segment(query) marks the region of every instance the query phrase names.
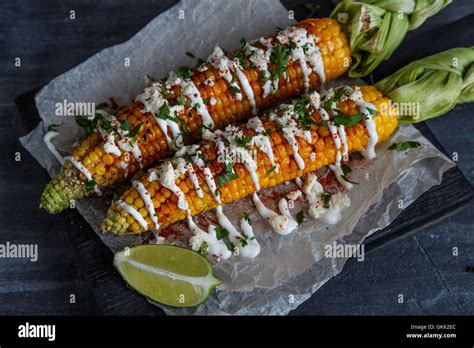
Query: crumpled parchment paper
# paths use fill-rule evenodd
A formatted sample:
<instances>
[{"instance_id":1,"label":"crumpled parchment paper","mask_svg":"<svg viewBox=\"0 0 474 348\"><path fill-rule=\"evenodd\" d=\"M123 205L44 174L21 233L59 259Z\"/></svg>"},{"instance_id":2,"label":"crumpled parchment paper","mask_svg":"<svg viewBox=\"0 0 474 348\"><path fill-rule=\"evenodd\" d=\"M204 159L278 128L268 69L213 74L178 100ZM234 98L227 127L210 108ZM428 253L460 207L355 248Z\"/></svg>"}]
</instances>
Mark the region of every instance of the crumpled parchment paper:
<instances>
[{"instance_id":1,"label":"crumpled parchment paper","mask_svg":"<svg viewBox=\"0 0 474 348\"><path fill-rule=\"evenodd\" d=\"M401 126L389 141L377 146L377 158L371 162L356 156L351 162L353 180L359 183L348 193L352 203L350 208L344 212L342 221L334 226L327 226L308 217L303 225L287 237L273 234L267 223L259 217L249 198L225 206L224 211L235 224L245 211L251 214L256 237L262 246L261 254L255 259L233 257L215 265L216 275L224 281L204 305L189 309L177 309L160 306L169 314L234 314L245 315L268 314L286 314L303 302L328 280L339 273L348 257L325 257L325 246L334 242L359 245L366 237L390 224L400 214L399 199L405 208L431 187L440 183L444 172L455 165L438 150L413 126ZM121 104L130 102L144 87L143 77L146 73L156 77L166 76L167 72L183 65L192 66L197 62L184 54L190 51L198 57L206 58L216 43L227 50L236 49L241 36L250 39L271 34L277 26L284 27L292 23L288 18L288 13L278 0L213 1L209 0L196 1L186 0L157 17L127 42L101 51L80 65L54 79L37 94L36 102L42 121L35 130L20 139L23 145L52 176L59 171L59 164L42 141L48 124L61 124L60 135L52 141L62 154L69 154L73 144L82 134L73 117L55 116L55 104L66 100L72 102L102 102L112 96ZM144 237L103 235L100 231L100 224L111 201L110 197L102 196L78 202L77 209L106 244L114 251L143 242ZM261 191L260 195L272 209L277 201L269 198L297 189L295 184L289 183L273 189ZM405 152L386 150L391 143L404 140L419 141L423 147ZM183 231L181 240L167 241L180 245L190 236L183 223L176 225L176 229ZM304 203L298 202L292 210L294 215L304 208ZM198 218L198 222L204 221L213 214L209 212ZM130 61L130 66L125 65L126 58Z\"/></svg>"}]
</instances>

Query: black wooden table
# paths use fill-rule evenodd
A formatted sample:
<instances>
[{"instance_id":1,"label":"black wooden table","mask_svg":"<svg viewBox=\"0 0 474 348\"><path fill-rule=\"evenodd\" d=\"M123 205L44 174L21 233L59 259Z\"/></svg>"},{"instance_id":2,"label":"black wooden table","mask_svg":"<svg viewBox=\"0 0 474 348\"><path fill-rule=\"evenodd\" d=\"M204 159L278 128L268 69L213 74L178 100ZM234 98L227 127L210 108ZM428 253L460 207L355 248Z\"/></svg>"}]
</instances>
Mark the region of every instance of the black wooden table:
<instances>
[{"instance_id":1,"label":"black wooden table","mask_svg":"<svg viewBox=\"0 0 474 348\"><path fill-rule=\"evenodd\" d=\"M0 35L2 88L0 92L1 197L0 206L0 243L38 243L39 259L36 263L21 259L0 259L0 314L158 314L162 312L128 289L112 266L112 255L75 210L52 216L38 210L38 197L49 178L33 158L22 148L17 139L36 125L33 118L21 117L14 103L16 97L43 85L56 76L78 64L103 48L125 41L157 15L173 5L174 1L53 1L40 2L30 0L0 4ZM424 195L412 206L386 231L389 235L368 244L370 250L364 263L348 262L342 273L331 280L292 314L474 314L474 275L465 269L473 264L474 237L472 233L472 201L459 211L473 191L458 169L448 172L440 188ZM418 30L411 33L389 61L380 66L373 76L376 81L411 60L451 47L474 45L474 2L457 0L440 14L430 20ZM428 125L448 154L457 153L459 167L471 182L474 178L472 155L474 123L470 120L474 105L463 105L441 118L429 121ZM285 6L296 11L298 17L308 15L302 1L284 1ZM334 6L328 1L312 1L321 5L315 16L326 16ZM444 207L452 214L440 222L435 214ZM18 100L21 114L27 112L24 98ZM416 233L402 239L396 239L406 231L413 231L416 226ZM75 11L76 20L68 19L71 10ZM21 58L21 67L14 66L16 57ZM14 161L17 153L21 154L21 162ZM398 303L399 295L403 295L404 303ZM432 211L426 207L434 203Z\"/></svg>"}]
</instances>

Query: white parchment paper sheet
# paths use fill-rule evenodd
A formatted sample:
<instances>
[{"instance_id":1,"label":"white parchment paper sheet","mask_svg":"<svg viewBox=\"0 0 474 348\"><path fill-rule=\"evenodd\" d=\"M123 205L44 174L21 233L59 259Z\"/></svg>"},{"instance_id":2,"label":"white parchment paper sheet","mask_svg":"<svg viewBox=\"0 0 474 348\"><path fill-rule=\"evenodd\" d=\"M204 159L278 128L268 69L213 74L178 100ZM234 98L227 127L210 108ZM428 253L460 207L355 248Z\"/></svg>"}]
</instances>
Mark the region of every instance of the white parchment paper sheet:
<instances>
[{"instance_id":1,"label":"white parchment paper sheet","mask_svg":"<svg viewBox=\"0 0 474 348\"><path fill-rule=\"evenodd\" d=\"M444 172L454 165L412 126L403 126L393 135L391 140L377 147L378 158L369 164L362 161L353 168L366 167L365 171L356 169L352 179L359 183L349 194L353 204L344 214L344 220L336 226L329 227L309 219L293 234L283 237L270 232L268 225L256 213L249 199L225 206L225 211L235 223L244 211L252 212L256 236L262 246L262 253L256 259L232 258L216 265L216 274L224 281L221 287L214 292L206 304L194 309L181 309L163 308L169 314L286 314L304 301L329 279L339 273L347 259L324 257L324 246L335 241L344 244L360 244L366 237L390 224L401 212L396 203L401 199L406 207L429 188L440 183ZM198 57L206 58L216 43L228 51L237 48L241 36L250 39L271 34L277 26L284 27L292 23L285 8L277 0L241 1L186 0L157 17L127 42L101 51L80 65L54 79L37 94L36 101L42 121L35 130L20 139L23 145L52 176L59 171L59 165L53 155L49 153L42 139L48 124L61 124L60 135L53 141L60 152L68 155L74 142L81 137L81 131L72 117L59 117L54 114L56 103L71 102L101 102L112 96L121 104L130 102L144 87L143 76L148 73L155 77L165 77L167 72L183 65L192 66L197 62L184 54L190 51ZM103 235L99 227L110 201L110 197L92 197L76 205L78 210L107 245L114 251L139 243L141 238ZM421 142L422 148L402 153L386 149L390 143L408 139ZM290 184L276 188L275 192L284 192L296 188ZM131 62L129 67L124 64L126 57ZM179 19L180 13L184 13L185 19ZM294 211L302 210L297 206Z\"/></svg>"}]
</instances>

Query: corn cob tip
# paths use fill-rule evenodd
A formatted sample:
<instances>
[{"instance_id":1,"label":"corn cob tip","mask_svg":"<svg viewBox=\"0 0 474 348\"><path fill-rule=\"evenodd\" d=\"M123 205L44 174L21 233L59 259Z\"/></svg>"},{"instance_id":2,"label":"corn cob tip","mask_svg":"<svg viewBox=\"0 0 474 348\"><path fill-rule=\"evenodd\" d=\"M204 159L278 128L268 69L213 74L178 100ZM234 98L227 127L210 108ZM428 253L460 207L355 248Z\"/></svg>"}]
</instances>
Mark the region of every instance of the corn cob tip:
<instances>
[{"instance_id":1,"label":"corn cob tip","mask_svg":"<svg viewBox=\"0 0 474 348\"><path fill-rule=\"evenodd\" d=\"M107 213L107 216L103 221L101 225L101 229L103 233L119 234L123 234L123 232L121 232L124 228L124 226L120 226L119 224L113 222L116 221L120 218L120 214L116 212L111 209L109 209Z\"/></svg>"},{"instance_id":2,"label":"corn cob tip","mask_svg":"<svg viewBox=\"0 0 474 348\"><path fill-rule=\"evenodd\" d=\"M43 192L40 201L40 208L43 209L52 214L58 213L69 207L74 201L86 197L89 193L87 189L86 184L80 177L80 172L72 166L72 164L67 160L61 169L60 173L49 182Z\"/></svg>"}]
</instances>

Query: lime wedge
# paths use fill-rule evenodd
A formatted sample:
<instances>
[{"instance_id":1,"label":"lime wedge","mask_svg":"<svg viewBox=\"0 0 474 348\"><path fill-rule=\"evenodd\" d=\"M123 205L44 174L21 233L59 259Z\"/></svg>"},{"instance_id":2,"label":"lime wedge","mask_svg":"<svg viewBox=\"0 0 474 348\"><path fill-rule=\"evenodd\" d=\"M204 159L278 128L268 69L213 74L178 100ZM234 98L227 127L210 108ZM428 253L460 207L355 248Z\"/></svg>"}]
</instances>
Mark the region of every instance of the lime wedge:
<instances>
[{"instance_id":1,"label":"lime wedge","mask_svg":"<svg viewBox=\"0 0 474 348\"><path fill-rule=\"evenodd\" d=\"M116 253L114 259L114 265L128 284L138 292L154 301L173 307L194 307L205 302L213 288L220 284L220 280L214 277L212 267L209 261L196 252L187 249L174 246L152 244L154 245L143 245L131 248L127 248L123 251Z\"/></svg>"}]
</instances>

